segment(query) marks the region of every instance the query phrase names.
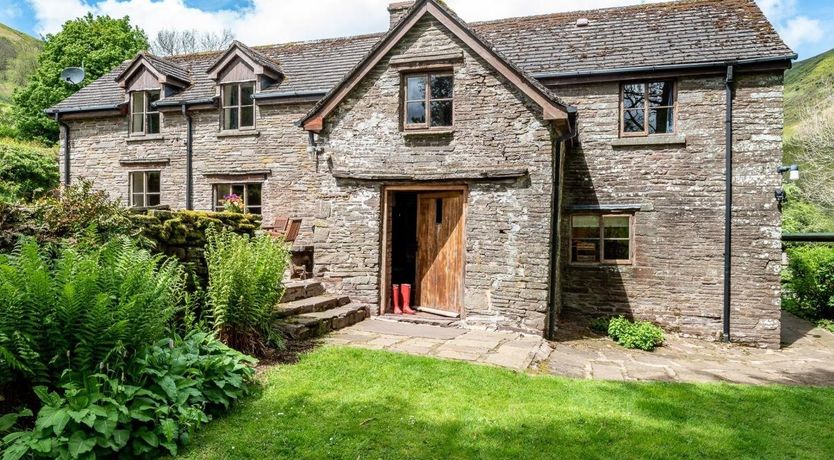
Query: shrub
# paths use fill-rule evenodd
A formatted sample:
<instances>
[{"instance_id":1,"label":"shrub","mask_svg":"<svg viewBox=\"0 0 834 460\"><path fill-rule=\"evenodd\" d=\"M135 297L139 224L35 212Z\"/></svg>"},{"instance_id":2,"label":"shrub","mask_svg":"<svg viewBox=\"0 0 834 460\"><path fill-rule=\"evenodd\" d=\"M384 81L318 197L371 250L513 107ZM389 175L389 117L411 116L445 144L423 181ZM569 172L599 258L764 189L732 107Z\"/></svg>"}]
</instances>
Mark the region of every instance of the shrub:
<instances>
[{"instance_id":1,"label":"shrub","mask_svg":"<svg viewBox=\"0 0 834 460\"><path fill-rule=\"evenodd\" d=\"M34 429L7 435L0 444L6 451L4 458L19 458L28 454L58 458L111 458L156 457L167 454L176 455L180 445L188 443L195 430L209 421L213 412L223 409L245 394L254 374L252 367L255 361L223 345L206 333L194 333L181 340L171 341L165 339L154 344L134 359L123 378L97 374L87 377L82 384L67 383L58 394L40 386L36 391L43 404L36 418Z\"/></svg>"},{"instance_id":2,"label":"shrub","mask_svg":"<svg viewBox=\"0 0 834 460\"><path fill-rule=\"evenodd\" d=\"M120 235L129 235L133 233L133 225L129 218L129 210L118 201L111 199L107 193L101 190L94 190L92 182L81 179L71 186L57 190L51 195L39 201L35 205L36 216L42 228L42 236L54 240L65 238L77 238L92 228L104 238Z\"/></svg>"},{"instance_id":3,"label":"shrub","mask_svg":"<svg viewBox=\"0 0 834 460\"><path fill-rule=\"evenodd\" d=\"M39 246L34 240L24 240L9 257L0 255L0 385L16 379L17 385L25 382L55 386L61 376L66 379L74 375L89 375L105 369L116 369L145 345L167 335L171 321L183 301L184 276L179 264L139 249L128 237L118 237L102 243L91 241L81 245L65 245L50 249Z\"/></svg>"},{"instance_id":4,"label":"shrub","mask_svg":"<svg viewBox=\"0 0 834 460\"><path fill-rule=\"evenodd\" d=\"M664 335L662 329L652 323L642 321L632 322L621 316L610 321L608 333L610 337L626 348L650 351L662 344L664 340Z\"/></svg>"},{"instance_id":5,"label":"shrub","mask_svg":"<svg viewBox=\"0 0 834 460\"><path fill-rule=\"evenodd\" d=\"M209 228L206 233L207 242L205 255L208 268L207 302L214 327L223 342L236 349L249 354L262 355L269 345L280 345L280 338L271 327L273 308L283 294L282 280L288 261L288 251L283 242L264 235L255 237L235 234L227 229Z\"/></svg>"},{"instance_id":6,"label":"shrub","mask_svg":"<svg viewBox=\"0 0 834 460\"><path fill-rule=\"evenodd\" d=\"M33 144L20 143L2 139L0 143L0 201L16 201L20 200L29 201L39 198L57 186L59 181L59 176L56 150L39 147Z\"/></svg>"},{"instance_id":7,"label":"shrub","mask_svg":"<svg viewBox=\"0 0 834 460\"><path fill-rule=\"evenodd\" d=\"M801 316L814 320L821 319L834 319L834 247L822 245L794 246L788 249L789 262L788 271L785 275L786 294L792 302L786 302L786 308L790 309Z\"/></svg>"}]
</instances>

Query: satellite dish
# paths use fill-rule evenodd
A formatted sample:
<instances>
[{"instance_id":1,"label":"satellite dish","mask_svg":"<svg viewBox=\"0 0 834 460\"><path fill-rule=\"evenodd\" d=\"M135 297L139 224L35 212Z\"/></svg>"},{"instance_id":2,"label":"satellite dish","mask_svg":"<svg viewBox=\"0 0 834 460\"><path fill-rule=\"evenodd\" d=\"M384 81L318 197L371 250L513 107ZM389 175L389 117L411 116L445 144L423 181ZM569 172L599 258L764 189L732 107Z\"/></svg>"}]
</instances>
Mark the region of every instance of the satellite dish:
<instances>
[{"instance_id":1,"label":"satellite dish","mask_svg":"<svg viewBox=\"0 0 834 460\"><path fill-rule=\"evenodd\" d=\"M60 75L61 80L73 84L78 84L82 82L85 76L85 72L83 68L75 67L70 67L63 70Z\"/></svg>"}]
</instances>

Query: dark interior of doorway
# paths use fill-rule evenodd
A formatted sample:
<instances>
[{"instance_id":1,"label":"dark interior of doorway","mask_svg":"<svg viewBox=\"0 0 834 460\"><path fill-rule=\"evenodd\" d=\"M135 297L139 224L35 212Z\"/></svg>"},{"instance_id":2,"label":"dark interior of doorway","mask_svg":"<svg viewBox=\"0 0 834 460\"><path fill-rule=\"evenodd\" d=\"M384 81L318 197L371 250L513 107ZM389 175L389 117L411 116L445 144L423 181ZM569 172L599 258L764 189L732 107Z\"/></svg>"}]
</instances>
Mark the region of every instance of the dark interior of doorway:
<instances>
[{"instance_id":1,"label":"dark interior of doorway","mask_svg":"<svg viewBox=\"0 0 834 460\"><path fill-rule=\"evenodd\" d=\"M417 237L417 192L394 192L393 197L392 220L391 269L392 284L411 284L413 296L416 277Z\"/></svg>"}]
</instances>

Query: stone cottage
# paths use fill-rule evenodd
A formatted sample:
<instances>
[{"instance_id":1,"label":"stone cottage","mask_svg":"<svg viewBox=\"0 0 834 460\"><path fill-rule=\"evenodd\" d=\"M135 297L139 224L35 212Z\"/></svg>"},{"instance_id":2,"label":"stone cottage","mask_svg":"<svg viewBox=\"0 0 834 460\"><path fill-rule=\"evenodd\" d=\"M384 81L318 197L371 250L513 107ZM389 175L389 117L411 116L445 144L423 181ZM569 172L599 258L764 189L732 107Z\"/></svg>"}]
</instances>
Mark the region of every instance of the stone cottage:
<instances>
[{"instance_id":1,"label":"stone cottage","mask_svg":"<svg viewBox=\"0 0 834 460\"><path fill-rule=\"evenodd\" d=\"M263 214L266 223L281 215L304 219L299 242L315 246L314 275L332 291L369 305L375 315L390 311L390 284L414 283L415 303L459 315L463 325L554 335L559 316L571 311L589 315L626 314L695 336L778 348L780 340L780 215L773 191L780 186L783 74L796 56L779 37L753 0L685 0L636 6L468 23L437 0L390 4L390 30L379 34L255 47L236 42L225 51L165 57L141 54L46 111L62 125L62 179L67 183L83 176L130 206L218 210L227 194L241 195L248 212Z\"/></svg>"}]
</instances>

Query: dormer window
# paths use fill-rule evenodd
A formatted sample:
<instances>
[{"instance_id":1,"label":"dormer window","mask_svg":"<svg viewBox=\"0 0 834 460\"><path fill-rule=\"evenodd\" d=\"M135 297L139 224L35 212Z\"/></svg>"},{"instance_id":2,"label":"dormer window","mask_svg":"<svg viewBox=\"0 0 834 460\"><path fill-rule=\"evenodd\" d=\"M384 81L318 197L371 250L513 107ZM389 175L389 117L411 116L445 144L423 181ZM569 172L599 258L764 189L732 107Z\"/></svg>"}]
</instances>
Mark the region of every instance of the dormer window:
<instances>
[{"instance_id":1,"label":"dormer window","mask_svg":"<svg viewBox=\"0 0 834 460\"><path fill-rule=\"evenodd\" d=\"M255 82L246 82L244 83L238 83L226 84L222 86L222 118L221 122L224 130L230 130L249 129L254 128L255 124L254 107L254 100Z\"/></svg>"},{"instance_id":2,"label":"dormer window","mask_svg":"<svg viewBox=\"0 0 834 460\"><path fill-rule=\"evenodd\" d=\"M151 105L160 99L160 90L153 91L132 91L130 97L130 135L137 135L159 134L160 130L161 120L159 111Z\"/></svg>"}]
</instances>

